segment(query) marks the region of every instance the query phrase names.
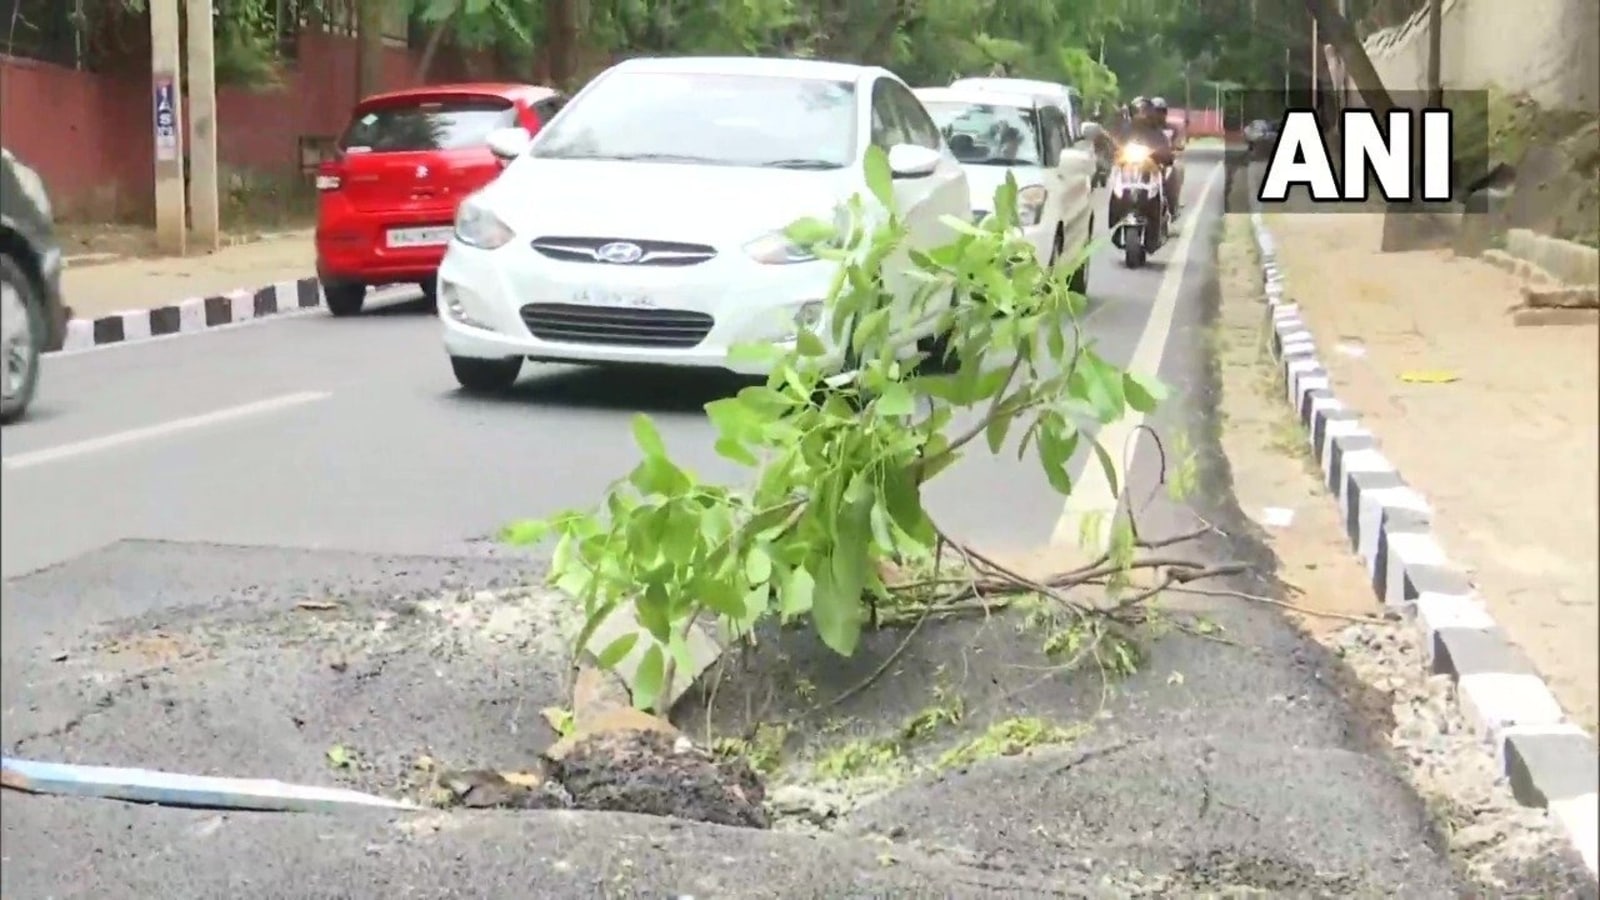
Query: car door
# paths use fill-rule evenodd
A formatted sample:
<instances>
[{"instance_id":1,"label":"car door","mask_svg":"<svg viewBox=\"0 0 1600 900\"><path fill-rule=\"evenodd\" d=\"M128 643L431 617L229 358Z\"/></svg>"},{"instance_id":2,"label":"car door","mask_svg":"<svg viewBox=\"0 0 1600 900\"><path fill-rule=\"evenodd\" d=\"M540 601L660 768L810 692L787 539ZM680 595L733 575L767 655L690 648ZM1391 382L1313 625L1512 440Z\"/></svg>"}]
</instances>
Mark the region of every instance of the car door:
<instances>
[{"instance_id":1,"label":"car door","mask_svg":"<svg viewBox=\"0 0 1600 900\"><path fill-rule=\"evenodd\" d=\"M1068 144L1065 118L1058 109L1052 106L1041 106L1036 113L1040 130L1043 183L1047 193L1046 210L1040 223L1063 224L1069 221L1071 187L1068 182L1070 172L1062 166L1063 152Z\"/></svg>"},{"instance_id":2,"label":"car door","mask_svg":"<svg viewBox=\"0 0 1600 900\"><path fill-rule=\"evenodd\" d=\"M1061 213L1066 235L1064 259L1074 259L1079 249L1087 244L1092 230L1092 184L1095 167L1095 157L1090 141L1073 135L1065 111L1051 108L1046 114L1063 147L1057 154L1057 170L1062 178Z\"/></svg>"},{"instance_id":3,"label":"car door","mask_svg":"<svg viewBox=\"0 0 1600 900\"><path fill-rule=\"evenodd\" d=\"M961 220L971 217L966 174L944 143L943 135L911 90L897 80L885 77L875 81L872 93L872 143L887 152L895 144L911 144L940 152L941 160L932 175L894 180L895 206L907 229L907 238L901 249L885 264L885 282L905 314L911 313L911 303L921 283L910 277L909 249L926 251L955 240L959 233L943 219L949 215ZM932 321L941 312L937 306L929 306L918 315L908 316L906 334L918 338L931 329Z\"/></svg>"}]
</instances>

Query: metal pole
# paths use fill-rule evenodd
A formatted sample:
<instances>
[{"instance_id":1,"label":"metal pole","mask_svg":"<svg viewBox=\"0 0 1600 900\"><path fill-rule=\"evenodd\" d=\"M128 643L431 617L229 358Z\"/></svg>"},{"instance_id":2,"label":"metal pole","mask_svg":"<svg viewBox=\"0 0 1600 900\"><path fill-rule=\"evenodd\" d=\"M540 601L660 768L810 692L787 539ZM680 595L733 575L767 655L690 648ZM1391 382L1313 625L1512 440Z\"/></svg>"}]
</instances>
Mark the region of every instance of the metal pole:
<instances>
[{"instance_id":1,"label":"metal pole","mask_svg":"<svg viewBox=\"0 0 1600 900\"><path fill-rule=\"evenodd\" d=\"M195 237L203 252L213 252L220 247L220 228L215 80L215 67L213 51L213 0L187 0L188 90L191 147L190 152L191 167L189 192Z\"/></svg>"},{"instance_id":2,"label":"metal pole","mask_svg":"<svg viewBox=\"0 0 1600 900\"><path fill-rule=\"evenodd\" d=\"M1311 25L1311 52L1310 56L1311 74L1311 105L1313 109L1317 108L1318 102L1318 86L1320 70L1318 60L1320 43L1318 39L1318 22L1313 18Z\"/></svg>"},{"instance_id":3,"label":"metal pole","mask_svg":"<svg viewBox=\"0 0 1600 900\"><path fill-rule=\"evenodd\" d=\"M151 0L149 7L151 35L152 115L154 143L154 181L157 247L164 253L182 255L186 248L186 217L184 193L181 76L178 0Z\"/></svg>"}]
</instances>

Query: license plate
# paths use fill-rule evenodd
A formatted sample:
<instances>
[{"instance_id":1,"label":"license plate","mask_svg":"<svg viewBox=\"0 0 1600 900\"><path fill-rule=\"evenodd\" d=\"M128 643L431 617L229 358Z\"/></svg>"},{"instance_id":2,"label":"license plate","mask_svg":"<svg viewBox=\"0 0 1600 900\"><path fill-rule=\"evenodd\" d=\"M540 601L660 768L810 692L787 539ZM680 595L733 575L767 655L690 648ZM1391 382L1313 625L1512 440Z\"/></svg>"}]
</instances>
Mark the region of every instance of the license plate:
<instances>
[{"instance_id":1,"label":"license plate","mask_svg":"<svg viewBox=\"0 0 1600 900\"><path fill-rule=\"evenodd\" d=\"M655 303L647 294L625 291L621 292L595 288L579 289L573 296L573 302L580 305L617 308L648 309L658 308Z\"/></svg>"},{"instance_id":2,"label":"license plate","mask_svg":"<svg viewBox=\"0 0 1600 900\"><path fill-rule=\"evenodd\" d=\"M453 233L452 227L423 227L419 228L389 229L386 236L387 247L410 247L441 246L449 243Z\"/></svg>"}]
</instances>

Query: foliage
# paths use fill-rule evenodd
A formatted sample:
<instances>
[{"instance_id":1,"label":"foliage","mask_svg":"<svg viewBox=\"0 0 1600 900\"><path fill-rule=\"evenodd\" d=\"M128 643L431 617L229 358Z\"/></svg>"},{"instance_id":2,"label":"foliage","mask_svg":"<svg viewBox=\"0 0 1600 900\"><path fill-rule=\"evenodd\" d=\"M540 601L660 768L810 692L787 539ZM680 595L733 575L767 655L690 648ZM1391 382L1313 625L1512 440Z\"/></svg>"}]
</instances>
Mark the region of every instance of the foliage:
<instances>
[{"instance_id":1,"label":"foliage","mask_svg":"<svg viewBox=\"0 0 1600 900\"><path fill-rule=\"evenodd\" d=\"M842 209L839 223L802 219L786 232L793 243L839 265L821 334L802 330L790 349L766 345L736 349L738 355L771 363L768 380L706 406L720 455L750 470L750 483L742 489L706 483L674 461L648 416L636 416L632 430L643 459L627 477L613 484L596 511L576 510L510 528L508 538L523 544L556 535L552 579L582 602L587 623L577 645L585 648L598 625L627 603L644 630L624 635L597 654L608 669L642 646L634 699L647 708L668 691L674 669L687 658L686 630L702 617L715 616L736 634L748 634L765 620L807 621L826 645L842 655L853 654L877 604L893 599L898 586L885 581L888 566L932 566L950 542L923 507L923 487L981 440L991 454L1012 447L1019 458L1032 454L1057 493L1072 492L1068 463L1086 447L1116 485L1116 466L1090 433L1130 411L1150 412L1165 392L1160 385L1123 370L1098 354L1078 328L1086 300L1066 287L1081 259L1052 267L1038 259L1017 228L1016 185L1011 179L995 194L994 213L980 223L949 219L959 238L925 253L906 246L906 225L892 212L890 171L883 153L874 149L866 157L871 197L856 197ZM906 316L934 320L943 340L908 359L900 336ZM914 265L915 303L896 301L887 261L905 250ZM840 357L828 347L842 348L854 365L853 378L829 378ZM980 410L975 423L957 429L956 413Z\"/></svg>"}]
</instances>

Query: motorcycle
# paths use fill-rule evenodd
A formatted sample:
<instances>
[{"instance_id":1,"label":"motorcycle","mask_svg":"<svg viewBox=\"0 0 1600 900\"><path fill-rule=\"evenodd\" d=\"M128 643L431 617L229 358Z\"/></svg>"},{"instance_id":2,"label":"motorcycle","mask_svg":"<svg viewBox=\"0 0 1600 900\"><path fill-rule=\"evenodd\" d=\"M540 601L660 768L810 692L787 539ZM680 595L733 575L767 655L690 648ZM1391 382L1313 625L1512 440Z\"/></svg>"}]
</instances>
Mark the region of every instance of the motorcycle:
<instances>
[{"instance_id":1,"label":"motorcycle","mask_svg":"<svg viewBox=\"0 0 1600 900\"><path fill-rule=\"evenodd\" d=\"M1159 250L1170 237L1172 223L1172 210L1164 191L1165 173L1148 146L1131 141L1119 148L1109 182L1109 220L1115 224L1112 233L1112 243L1123 251L1125 265L1131 269L1143 267L1149 255Z\"/></svg>"}]
</instances>

